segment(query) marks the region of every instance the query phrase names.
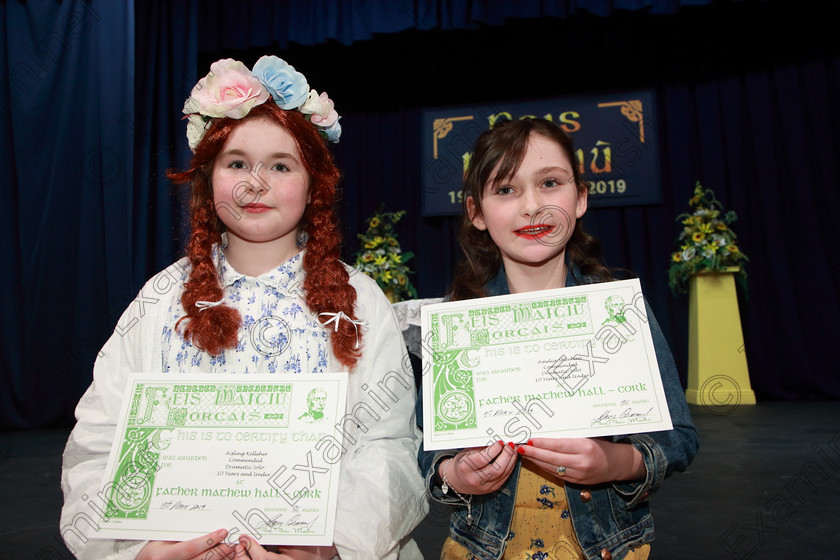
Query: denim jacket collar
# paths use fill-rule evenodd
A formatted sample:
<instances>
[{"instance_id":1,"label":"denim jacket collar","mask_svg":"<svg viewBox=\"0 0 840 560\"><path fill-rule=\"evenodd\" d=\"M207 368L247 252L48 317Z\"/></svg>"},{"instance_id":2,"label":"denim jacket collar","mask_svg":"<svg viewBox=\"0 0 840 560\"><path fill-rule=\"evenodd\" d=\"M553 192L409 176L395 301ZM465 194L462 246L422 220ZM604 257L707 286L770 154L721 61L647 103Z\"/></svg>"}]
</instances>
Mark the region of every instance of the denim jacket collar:
<instances>
[{"instance_id":1,"label":"denim jacket collar","mask_svg":"<svg viewBox=\"0 0 840 560\"><path fill-rule=\"evenodd\" d=\"M502 265L495 276L489 280L485 286L488 296L506 295L511 294L507 280L505 271ZM564 286L568 287L593 283L592 277L583 274L576 264L569 265L567 260L567 272Z\"/></svg>"}]
</instances>

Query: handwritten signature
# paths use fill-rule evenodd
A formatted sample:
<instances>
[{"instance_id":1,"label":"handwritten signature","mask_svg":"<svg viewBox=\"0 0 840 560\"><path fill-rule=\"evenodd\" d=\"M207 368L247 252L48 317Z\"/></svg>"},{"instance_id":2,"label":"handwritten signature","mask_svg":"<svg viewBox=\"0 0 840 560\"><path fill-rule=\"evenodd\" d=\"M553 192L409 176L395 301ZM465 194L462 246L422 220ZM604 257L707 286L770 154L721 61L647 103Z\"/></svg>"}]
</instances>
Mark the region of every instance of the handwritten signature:
<instances>
[{"instance_id":1,"label":"handwritten signature","mask_svg":"<svg viewBox=\"0 0 840 560\"><path fill-rule=\"evenodd\" d=\"M300 532L305 532L310 531L319 517L318 514L310 520L306 520L305 517L298 513L286 520L281 519L283 514L279 514L261 525L256 529L269 529L288 528L298 530L303 530Z\"/></svg>"},{"instance_id":2,"label":"handwritten signature","mask_svg":"<svg viewBox=\"0 0 840 560\"><path fill-rule=\"evenodd\" d=\"M631 406L616 414L610 409L604 411L596 418L591 421L591 426L602 426L618 424L628 424L645 422L649 421L649 416L653 411L653 407L648 408L645 412L635 411Z\"/></svg>"}]
</instances>

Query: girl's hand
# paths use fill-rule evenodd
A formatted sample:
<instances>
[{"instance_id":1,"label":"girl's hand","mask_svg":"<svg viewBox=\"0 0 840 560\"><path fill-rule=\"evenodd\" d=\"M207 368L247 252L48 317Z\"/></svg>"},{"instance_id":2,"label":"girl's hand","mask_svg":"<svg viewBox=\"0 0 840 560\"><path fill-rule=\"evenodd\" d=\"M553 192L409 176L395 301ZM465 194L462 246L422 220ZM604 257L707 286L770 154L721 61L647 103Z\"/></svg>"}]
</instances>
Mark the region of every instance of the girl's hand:
<instances>
[{"instance_id":1,"label":"girl's hand","mask_svg":"<svg viewBox=\"0 0 840 560\"><path fill-rule=\"evenodd\" d=\"M518 447L519 454L551 475L574 483L590 485L608 482L637 480L645 478L646 470L641 453L633 446L627 443L616 443L597 438L534 438L525 445ZM557 470L558 465L565 467L565 472L561 477Z\"/></svg>"},{"instance_id":2,"label":"girl's hand","mask_svg":"<svg viewBox=\"0 0 840 560\"><path fill-rule=\"evenodd\" d=\"M445 468L449 487L462 494L481 495L494 491L503 485L514 468L517 457L513 449L502 442L498 441L485 448L473 448L460 451L455 457L440 462L438 469L438 476L442 481Z\"/></svg>"},{"instance_id":3,"label":"girl's hand","mask_svg":"<svg viewBox=\"0 0 840 560\"><path fill-rule=\"evenodd\" d=\"M293 560L329 560L339 554L334 546L275 546L263 547L252 537L246 535L240 538L235 550L237 559L263 560L276 560L280 559Z\"/></svg>"},{"instance_id":4,"label":"girl's hand","mask_svg":"<svg viewBox=\"0 0 840 560\"><path fill-rule=\"evenodd\" d=\"M217 559L235 559L235 546L222 542L228 533L224 528L188 541L179 542L151 541L144 546L135 560L200 560L210 557Z\"/></svg>"}]
</instances>

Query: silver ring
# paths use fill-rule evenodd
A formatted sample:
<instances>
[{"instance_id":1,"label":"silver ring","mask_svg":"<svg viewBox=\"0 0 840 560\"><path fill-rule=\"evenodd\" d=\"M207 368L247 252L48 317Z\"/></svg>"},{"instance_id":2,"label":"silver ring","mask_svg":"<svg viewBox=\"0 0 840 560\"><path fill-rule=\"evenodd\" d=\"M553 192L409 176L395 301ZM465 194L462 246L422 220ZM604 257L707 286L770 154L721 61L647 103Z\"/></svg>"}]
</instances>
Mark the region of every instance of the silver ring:
<instances>
[{"instance_id":1,"label":"silver ring","mask_svg":"<svg viewBox=\"0 0 840 560\"><path fill-rule=\"evenodd\" d=\"M566 467L564 466L558 466L557 465L556 470L557 475L561 477L565 475L566 471Z\"/></svg>"}]
</instances>

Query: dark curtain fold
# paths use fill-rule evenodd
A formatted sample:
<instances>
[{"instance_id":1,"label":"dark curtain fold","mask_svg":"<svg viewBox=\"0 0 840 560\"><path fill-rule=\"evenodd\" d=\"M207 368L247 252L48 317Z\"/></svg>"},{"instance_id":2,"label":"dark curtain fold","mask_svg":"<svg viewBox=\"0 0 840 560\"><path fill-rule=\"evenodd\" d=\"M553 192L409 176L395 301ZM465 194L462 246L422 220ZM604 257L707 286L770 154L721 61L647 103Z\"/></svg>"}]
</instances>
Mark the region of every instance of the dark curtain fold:
<instances>
[{"instance_id":1,"label":"dark curtain fold","mask_svg":"<svg viewBox=\"0 0 840 560\"><path fill-rule=\"evenodd\" d=\"M4 347L0 361L3 369L0 405L3 427L33 428L53 426L69 421L81 391L90 383L91 364L109 328L108 318L120 304L111 300L112 294L125 292L132 283L130 262L132 185L131 134L124 122L134 109L133 2L68 0L61 2L0 2L2 46L0 62L5 80L2 93L3 185L3 259L7 283L2 292Z\"/></svg>"},{"instance_id":2,"label":"dark curtain fold","mask_svg":"<svg viewBox=\"0 0 840 560\"><path fill-rule=\"evenodd\" d=\"M341 120L343 129L341 141L333 150L342 173L343 204L341 212L345 237L345 259L352 263L360 244L357 235L367 228L366 220L382 205L389 211L404 209L409 212L396 226L402 248L414 252L414 260L409 262L416 272L410 279L417 289L429 297L445 293L451 278L451 271L459 256L452 249L457 243L455 221L451 218L437 218L419 219L421 189L419 162L420 144L420 109L406 109L376 113L352 113L344 115Z\"/></svg>"},{"instance_id":3,"label":"dark curtain fold","mask_svg":"<svg viewBox=\"0 0 840 560\"><path fill-rule=\"evenodd\" d=\"M187 186L173 185L166 176L167 169L183 170L189 166L191 154L186 142L182 108L197 80L197 0L173 2L165 0L148 0L136 7L136 37L138 56L136 67L137 98L136 117L132 122L135 135L135 202L133 248L135 270L141 273L135 278L136 286L128 298L132 298L148 277L172 263L181 253L189 231L189 192Z\"/></svg>"},{"instance_id":4,"label":"dark curtain fold","mask_svg":"<svg viewBox=\"0 0 840 560\"><path fill-rule=\"evenodd\" d=\"M199 16L199 47L200 51L215 52L267 46L275 43L283 50L292 44L313 45L333 41L346 45L357 41L368 40L379 34L395 33L407 30L453 30L474 29L484 25L502 25L508 17L528 19L546 17L564 18L580 14L604 17L627 12L642 12L653 15L674 15L681 7L713 4L711 0L519 0L515 2L494 0L400 0L375 0L355 1L309 0L302 2L267 0L241 0L234 6L223 0L204 0Z\"/></svg>"}]
</instances>

